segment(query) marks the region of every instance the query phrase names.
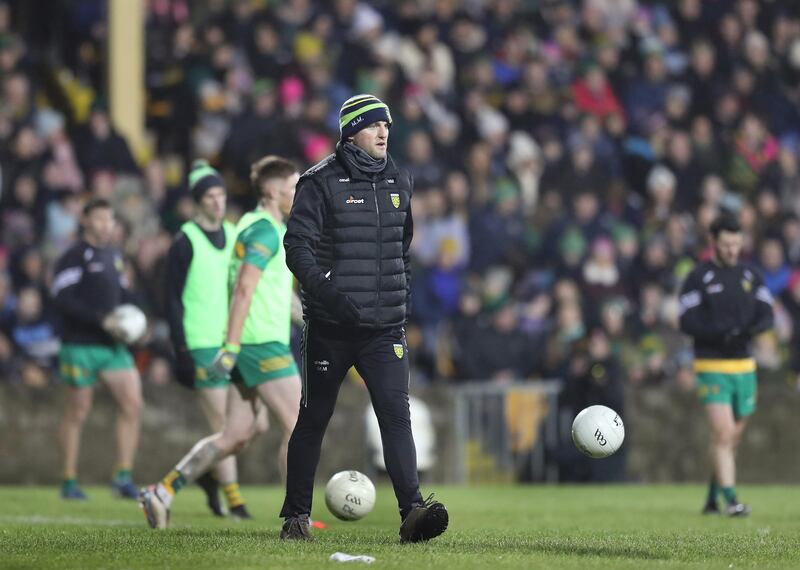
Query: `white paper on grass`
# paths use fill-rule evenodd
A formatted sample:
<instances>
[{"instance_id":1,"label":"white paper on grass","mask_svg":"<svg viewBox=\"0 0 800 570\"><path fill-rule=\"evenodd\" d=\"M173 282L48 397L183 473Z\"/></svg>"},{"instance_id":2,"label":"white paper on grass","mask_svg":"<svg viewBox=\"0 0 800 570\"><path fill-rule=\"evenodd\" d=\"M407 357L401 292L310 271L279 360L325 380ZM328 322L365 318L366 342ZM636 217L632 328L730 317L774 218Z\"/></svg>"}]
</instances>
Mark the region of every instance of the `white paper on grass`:
<instances>
[{"instance_id":1,"label":"white paper on grass","mask_svg":"<svg viewBox=\"0 0 800 570\"><path fill-rule=\"evenodd\" d=\"M352 555L341 552L336 552L330 556L329 560L337 562L359 562L369 564L375 563L375 558L371 556L365 555Z\"/></svg>"}]
</instances>

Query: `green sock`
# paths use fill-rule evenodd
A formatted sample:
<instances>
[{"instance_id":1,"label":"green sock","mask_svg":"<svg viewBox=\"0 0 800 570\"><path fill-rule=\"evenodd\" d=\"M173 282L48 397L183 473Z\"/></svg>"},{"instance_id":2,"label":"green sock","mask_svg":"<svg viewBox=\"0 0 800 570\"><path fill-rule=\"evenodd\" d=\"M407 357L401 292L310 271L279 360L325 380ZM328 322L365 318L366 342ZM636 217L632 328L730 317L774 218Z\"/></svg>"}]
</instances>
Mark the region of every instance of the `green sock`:
<instances>
[{"instance_id":1,"label":"green sock","mask_svg":"<svg viewBox=\"0 0 800 570\"><path fill-rule=\"evenodd\" d=\"M720 488L713 477L709 485L707 500L707 504L712 505L716 505L720 489Z\"/></svg>"},{"instance_id":2,"label":"green sock","mask_svg":"<svg viewBox=\"0 0 800 570\"><path fill-rule=\"evenodd\" d=\"M174 496L186 483L185 477L177 470L173 470L160 482L170 495Z\"/></svg>"},{"instance_id":3,"label":"green sock","mask_svg":"<svg viewBox=\"0 0 800 570\"><path fill-rule=\"evenodd\" d=\"M66 490L69 490L74 488L77 487L77 479L75 478L65 478L62 482L62 488Z\"/></svg>"},{"instance_id":4,"label":"green sock","mask_svg":"<svg viewBox=\"0 0 800 570\"><path fill-rule=\"evenodd\" d=\"M120 468L115 471L114 480L118 482L131 480L131 470L126 468Z\"/></svg>"},{"instance_id":5,"label":"green sock","mask_svg":"<svg viewBox=\"0 0 800 570\"><path fill-rule=\"evenodd\" d=\"M738 502L737 500L735 487L722 487L722 493L725 499L728 504L734 504Z\"/></svg>"}]
</instances>

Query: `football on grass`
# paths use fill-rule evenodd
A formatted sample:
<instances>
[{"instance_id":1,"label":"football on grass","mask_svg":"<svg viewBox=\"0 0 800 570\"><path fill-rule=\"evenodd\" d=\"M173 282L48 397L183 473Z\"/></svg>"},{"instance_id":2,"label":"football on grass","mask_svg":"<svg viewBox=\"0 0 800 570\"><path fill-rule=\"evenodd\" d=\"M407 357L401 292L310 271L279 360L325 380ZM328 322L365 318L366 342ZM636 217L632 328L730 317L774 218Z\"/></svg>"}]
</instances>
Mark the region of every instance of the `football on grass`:
<instances>
[{"instance_id":1,"label":"football on grass","mask_svg":"<svg viewBox=\"0 0 800 570\"><path fill-rule=\"evenodd\" d=\"M370 479L359 471L351 470L337 473L331 477L326 486L325 498L327 507L334 516L345 521L352 521L360 519L367 515L374 507L376 495L375 487Z\"/></svg>"},{"instance_id":2,"label":"football on grass","mask_svg":"<svg viewBox=\"0 0 800 570\"><path fill-rule=\"evenodd\" d=\"M625 434L624 424L618 414L610 408L600 405L593 405L582 410L575 418L572 425L572 437L575 444L580 451L593 458L603 458L614 454L621 446L624 440Z\"/></svg>"}]
</instances>

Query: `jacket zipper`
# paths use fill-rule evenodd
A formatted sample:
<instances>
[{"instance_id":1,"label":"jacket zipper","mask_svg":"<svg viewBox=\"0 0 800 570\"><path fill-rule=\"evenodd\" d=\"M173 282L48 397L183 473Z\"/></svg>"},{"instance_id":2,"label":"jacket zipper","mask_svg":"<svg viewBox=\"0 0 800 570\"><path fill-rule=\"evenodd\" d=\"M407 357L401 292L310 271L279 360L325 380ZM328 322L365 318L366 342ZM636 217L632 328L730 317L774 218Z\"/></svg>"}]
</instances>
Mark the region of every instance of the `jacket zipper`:
<instances>
[{"instance_id":1,"label":"jacket zipper","mask_svg":"<svg viewBox=\"0 0 800 570\"><path fill-rule=\"evenodd\" d=\"M378 248L376 277L377 281L376 285L375 304L375 323L377 327L380 322L379 318L381 279L382 244L380 211L377 196L376 185L373 180L372 185L375 206L377 219L377 242Z\"/></svg>"}]
</instances>

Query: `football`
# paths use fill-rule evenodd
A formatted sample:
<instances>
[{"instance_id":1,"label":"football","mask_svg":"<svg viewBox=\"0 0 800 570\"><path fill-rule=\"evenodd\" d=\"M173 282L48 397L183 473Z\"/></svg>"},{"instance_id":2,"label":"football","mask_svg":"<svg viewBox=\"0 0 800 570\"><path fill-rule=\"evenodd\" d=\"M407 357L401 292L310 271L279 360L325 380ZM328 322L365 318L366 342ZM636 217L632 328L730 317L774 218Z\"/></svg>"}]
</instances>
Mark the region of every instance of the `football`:
<instances>
[{"instance_id":1,"label":"football","mask_svg":"<svg viewBox=\"0 0 800 570\"><path fill-rule=\"evenodd\" d=\"M132 344L141 339L146 331L147 323L145 315L137 306L130 304L123 304L114 309L112 314L116 321L119 328L123 333L123 341L128 344Z\"/></svg>"},{"instance_id":2,"label":"football","mask_svg":"<svg viewBox=\"0 0 800 570\"><path fill-rule=\"evenodd\" d=\"M368 477L359 471L351 470L337 473L328 481L325 492L326 504L331 513L338 518L345 521L352 521L361 519L371 512L375 503L376 493L374 485Z\"/></svg>"},{"instance_id":3,"label":"football","mask_svg":"<svg viewBox=\"0 0 800 570\"><path fill-rule=\"evenodd\" d=\"M577 448L583 453L593 458L603 458L614 454L621 446L624 440L625 432L623 421L615 411L605 406L599 405L593 405L582 410L575 418L572 425L572 438Z\"/></svg>"}]
</instances>

